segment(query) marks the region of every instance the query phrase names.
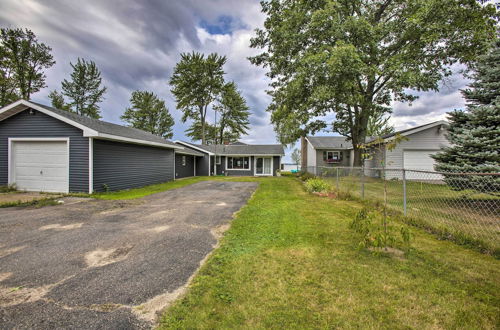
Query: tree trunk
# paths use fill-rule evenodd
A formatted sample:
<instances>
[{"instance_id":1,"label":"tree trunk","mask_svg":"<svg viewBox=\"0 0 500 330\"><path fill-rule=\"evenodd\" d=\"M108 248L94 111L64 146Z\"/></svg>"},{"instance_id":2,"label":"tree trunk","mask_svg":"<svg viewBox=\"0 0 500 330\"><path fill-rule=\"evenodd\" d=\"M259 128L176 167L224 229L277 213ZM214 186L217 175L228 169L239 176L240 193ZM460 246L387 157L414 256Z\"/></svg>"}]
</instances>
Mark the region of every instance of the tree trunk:
<instances>
[{"instance_id":1,"label":"tree trunk","mask_svg":"<svg viewBox=\"0 0 500 330\"><path fill-rule=\"evenodd\" d=\"M199 106L200 115L202 134L202 145L204 145L206 144L205 129L205 118L203 108L202 106Z\"/></svg>"}]
</instances>

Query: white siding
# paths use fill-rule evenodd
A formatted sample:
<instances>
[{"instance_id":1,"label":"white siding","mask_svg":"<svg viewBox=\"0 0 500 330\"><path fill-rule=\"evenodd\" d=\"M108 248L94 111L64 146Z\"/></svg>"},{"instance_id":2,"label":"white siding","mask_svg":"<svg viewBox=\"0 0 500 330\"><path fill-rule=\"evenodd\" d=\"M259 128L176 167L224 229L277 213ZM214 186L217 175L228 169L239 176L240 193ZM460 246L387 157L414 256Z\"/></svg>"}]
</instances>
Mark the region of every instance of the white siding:
<instances>
[{"instance_id":1,"label":"white siding","mask_svg":"<svg viewBox=\"0 0 500 330\"><path fill-rule=\"evenodd\" d=\"M445 136L446 132L445 128L440 129L440 125L421 131L407 136L408 140L400 142L392 151L386 151L386 164L387 168L394 168L401 169L405 167L408 168L412 168L411 164L404 164L404 151L407 150L438 150L451 145ZM400 177L398 173L394 172L392 177ZM389 174L387 177L392 178Z\"/></svg>"},{"instance_id":2,"label":"white siding","mask_svg":"<svg viewBox=\"0 0 500 330\"><path fill-rule=\"evenodd\" d=\"M315 167L316 165L316 151L309 141L307 141L307 167ZM311 171L311 169L308 169L308 171Z\"/></svg>"}]
</instances>

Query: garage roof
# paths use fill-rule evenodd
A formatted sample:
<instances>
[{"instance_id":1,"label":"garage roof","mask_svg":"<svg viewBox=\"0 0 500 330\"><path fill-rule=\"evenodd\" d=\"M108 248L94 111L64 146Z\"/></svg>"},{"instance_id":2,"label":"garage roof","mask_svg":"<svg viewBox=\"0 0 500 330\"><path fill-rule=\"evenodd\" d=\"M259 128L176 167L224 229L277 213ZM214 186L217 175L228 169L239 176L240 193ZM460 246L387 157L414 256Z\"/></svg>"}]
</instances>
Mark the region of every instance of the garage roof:
<instances>
[{"instance_id":1,"label":"garage roof","mask_svg":"<svg viewBox=\"0 0 500 330\"><path fill-rule=\"evenodd\" d=\"M183 149L183 148L161 137L139 129L124 126L82 116L71 112L58 109L34 102L24 100L20 100L0 109L0 121L5 119L29 108L39 111L83 130L84 136L112 140L170 148Z\"/></svg>"}]
</instances>

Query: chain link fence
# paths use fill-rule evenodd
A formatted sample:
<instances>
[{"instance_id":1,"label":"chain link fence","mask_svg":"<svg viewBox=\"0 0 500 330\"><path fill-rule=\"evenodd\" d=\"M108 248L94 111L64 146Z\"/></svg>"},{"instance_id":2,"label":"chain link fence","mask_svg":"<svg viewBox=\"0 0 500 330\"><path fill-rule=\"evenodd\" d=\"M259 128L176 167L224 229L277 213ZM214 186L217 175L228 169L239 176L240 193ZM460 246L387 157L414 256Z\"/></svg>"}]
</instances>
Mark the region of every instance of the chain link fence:
<instances>
[{"instance_id":1,"label":"chain link fence","mask_svg":"<svg viewBox=\"0 0 500 330\"><path fill-rule=\"evenodd\" d=\"M366 199L382 203L386 195L388 208L399 211L405 215L407 222L423 227L441 235L461 242L465 244L469 243L480 247L496 254L500 251L500 173L449 173L428 171L386 168L342 167L309 167L307 171L326 180L339 191L362 199Z\"/></svg>"}]
</instances>

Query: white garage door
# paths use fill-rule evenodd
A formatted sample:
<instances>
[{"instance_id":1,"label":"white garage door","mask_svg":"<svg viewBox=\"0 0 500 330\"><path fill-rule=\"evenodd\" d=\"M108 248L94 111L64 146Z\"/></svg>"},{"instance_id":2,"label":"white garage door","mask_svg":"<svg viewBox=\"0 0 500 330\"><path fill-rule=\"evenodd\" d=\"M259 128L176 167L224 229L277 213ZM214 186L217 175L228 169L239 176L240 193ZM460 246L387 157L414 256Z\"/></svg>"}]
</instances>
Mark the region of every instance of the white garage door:
<instances>
[{"instance_id":1,"label":"white garage door","mask_svg":"<svg viewBox=\"0 0 500 330\"><path fill-rule=\"evenodd\" d=\"M15 184L18 189L30 191L57 192L69 192L69 186L68 178L69 164L68 149L66 141L11 141L11 178L10 182Z\"/></svg>"},{"instance_id":2,"label":"white garage door","mask_svg":"<svg viewBox=\"0 0 500 330\"><path fill-rule=\"evenodd\" d=\"M438 150L404 150L404 168L410 170L434 171L435 160L430 156L440 151ZM413 172L409 171L406 174L407 179L435 180L441 180L441 176L436 175L429 173L425 173Z\"/></svg>"}]
</instances>

